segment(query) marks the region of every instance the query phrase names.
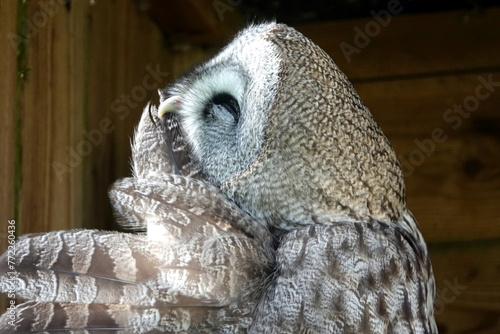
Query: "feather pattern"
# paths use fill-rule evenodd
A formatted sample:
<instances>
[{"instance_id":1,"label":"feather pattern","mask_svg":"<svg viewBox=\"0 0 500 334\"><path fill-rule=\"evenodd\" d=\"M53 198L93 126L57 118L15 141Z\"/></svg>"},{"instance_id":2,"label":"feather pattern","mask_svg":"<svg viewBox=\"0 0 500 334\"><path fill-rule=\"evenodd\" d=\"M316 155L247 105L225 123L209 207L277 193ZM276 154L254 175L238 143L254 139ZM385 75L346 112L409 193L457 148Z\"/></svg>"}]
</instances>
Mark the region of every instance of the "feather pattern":
<instances>
[{"instance_id":1,"label":"feather pattern","mask_svg":"<svg viewBox=\"0 0 500 334\"><path fill-rule=\"evenodd\" d=\"M373 221L368 223L358 222L340 222L330 225L314 225L293 230L283 237L276 255L277 270L274 274L275 278L257 307L257 313L250 329L250 333L362 333L366 334L385 333L431 333L435 331L433 322L428 318L426 304L427 300L432 299L433 291L429 291L426 283L432 273L428 257L417 248L414 238L403 228L392 223ZM283 308L282 300L287 300L287 307Z\"/></svg>"},{"instance_id":2,"label":"feather pattern","mask_svg":"<svg viewBox=\"0 0 500 334\"><path fill-rule=\"evenodd\" d=\"M131 233L84 230L62 231L21 236L15 250L16 275L9 274L5 253L0 260L0 291L16 291L17 298L29 300L16 307L14 320L8 311L0 319L0 333L123 333L293 333L326 334L437 333L433 310L435 287L430 259L416 220L406 206L404 177L392 147L344 74L319 47L291 27L272 23L249 26L216 56L193 70L160 94L162 102L175 101L175 113L158 118L155 106L145 108L132 143L132 176L115 182L109 193L117 221Z\"/></svg>"},{"instance_id":3,"label":"feather pattern","mask_svg":"<svg viewBox=\"0 0 500 334\"><path fill-rule=\"evenodd\" d=\"M185 157L181 140L164 141L164 132L146 107L136 133L133 146L133 167L135 177L117 181L110 190L110 199L114 206L116 219L126 228L147 233L133 234L92 230L62 231L22 236L16 244L16 276L7 275L5 253L0 261L0 291L17 291L16 298L35 301L17 306L15 322L9 321L7 312L0 320L0 333L43 333L48 332L87 333L163 333L189 331L208 333L217 327L221 332L238 333L249 325L253 308L264 286L272 257L269 231L227 199L218 189L207 182L193 177L199 174L193 163L182 169L188 176L179 175L173 165L176 158L167 152L170 144ZM153 147L153 153L144 155L145 147Z\"/></svg>"},{"instance_id":4,"label":"feather pattern","mask_svg":"<svg viewBox=\"0 0 500 334\"><path fill-rule=\"evenodd\" d=\"M208 223L200 224L194 220L192 229L179 229L172 233L165 232L163 236L152 240L146 235L139 235L89 230L63 231L23 236L19 241L16 248L17 276L1 275L0 286L2 290L12 289L13 284L19 298L40 302L20 305L14 328L3 329L2 333L14 333L29 330L34 333L40 326L46 329L59 330L97 326L93 318L81 317L72 320L73 312L62 312L67 309L93 310L100 305L107 310L109 319L104 322L112 328L119 327L134 333L153 333L157 331L169 331L174 324L185 330L208 330L215 324L235 322L239 324L246 314L249 322L255 298L252 294L257 294L263 285L262 278L266 276L265 250L258 242L236 231L221 231L220 227ZM26 318L22 314L37 314L41 312L54 312L60 319L49 324L40 322L51 318ZM151 312L149 321L142 317ZM235 308L237 315L230 311ZM0 321L4 326L9 322ZM117 310L116 316L111 310Z\"/></svg>"}]
</instances>

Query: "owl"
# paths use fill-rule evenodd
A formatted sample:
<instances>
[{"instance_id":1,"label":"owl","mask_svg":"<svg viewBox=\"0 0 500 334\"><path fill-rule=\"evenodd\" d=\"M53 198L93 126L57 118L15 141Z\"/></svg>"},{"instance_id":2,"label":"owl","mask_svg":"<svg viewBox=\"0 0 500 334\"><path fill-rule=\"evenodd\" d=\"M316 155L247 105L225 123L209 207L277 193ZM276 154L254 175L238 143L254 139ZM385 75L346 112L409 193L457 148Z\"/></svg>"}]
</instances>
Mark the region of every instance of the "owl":
<instances>
[{"instance_id":1,"label":"owl","mask_svg":"<svg viewBox=\"0 0 500 334\"><path fill-rule=\"evenodd\" d=\"M108 232L93 230L62 231L22 236L13 254L5 253L0 262L0 287L3 292L15 291L15 297L28 301L10 309L0 318L1 333L360 333L437 333L433 308L435 285L427 248L416 221L406 205L404 177L393 149L351 84L329 56L309 39L285 24L265 23L248 26L212 59L194 69L160 93L160 106L147 106L137 127L132 148L132 177L117 181L109 192L117 220L129 232ZM15 271L7 266L9 255L15 260Z\"/></svg>"}]
</instances>

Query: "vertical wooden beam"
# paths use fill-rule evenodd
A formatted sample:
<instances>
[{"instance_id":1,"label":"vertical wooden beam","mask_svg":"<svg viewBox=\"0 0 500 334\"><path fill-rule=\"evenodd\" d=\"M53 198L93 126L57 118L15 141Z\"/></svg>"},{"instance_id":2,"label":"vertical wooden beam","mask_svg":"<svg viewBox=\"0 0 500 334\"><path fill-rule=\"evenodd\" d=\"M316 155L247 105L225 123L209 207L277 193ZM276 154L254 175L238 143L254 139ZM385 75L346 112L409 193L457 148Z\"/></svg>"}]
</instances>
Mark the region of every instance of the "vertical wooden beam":
<instances>
[{"instance_id":1,"label":"vertical wooden beam","mask_svg":"<svg viewBox=\"0 0 500 334\"><path fill-rule=\"evenodd\" d=\"M0 3L0 36L2 36L1 44L3 51L0 60L0 90L2 93L2 99L0 99L0 108L2 111L0 114L0 147L0 178L2 186L2 192L0 192L0 227L1 225L0 236L1 249L2 253L7 247L6 241L8 220L14 219L14 189L15 167L15 142L16 126L15 122L16 104L16 71L17 63L16 59L17 47L14 43L14 39L16 35L17 13L17 2L13 1L4 1Z\"/></svg>"},{"instance_id":2,"label":"vertical wooden beam","mask_svg":"<svg viewBox=\"0 0 500 334\"><path fill-rule=\"evenodd\" d=\"M94 133L96 138L102 135L92 147L92 152L88 156L87 176L90 180L85 189L85 198L89 200L87 207L94 219L86 222L85 227L115 228L107 193L109 186L119 178L130 176L130 141L139 118L148 101L157 99L157 89L163 87L172 79L171 58L160 31L146 13L142 12L130 1L120 3L100 1L90 8L89 23L89 53L88 100L89 116L86 131Z\"/></svg>"},{"instance_id":3,"label":"vertical wooden beam","mask_svg":"<svg viewBox=\"0 0 500 334\"><path fill-rule=\"evenodd\" d=\"M0 90L2 93L2 99L0 99L0 129L0 182L2 185L2 190L0 193L0 250L2 253L7 250L9 232L8 227L10 222L16 218L15 212L16 160L16 134L18 129L16 127L16 70L17 66L16 55L18 50L15 41L17 29L18 6L17 1L1 1L0 6L0 35L2 39L0 43L3 51L0 60ZM0 310L4 310L10 304L6 296L1 296L0 301Z\"/></svg>"},{"instance_id":4,"label":"vertical wooden beam","mask_svg":"<svg viewBox=\"0 0 500 334\"><path fill-rule=\"evenodd\" d=\"M85 16L87 3L74 5L82 8L67 8L62 1L50 1L46 2L29 2L25 19L28 30L26 38L27 48L27 59L29 71L22 99L21 117L22 121L22 178L20 209L20 233L37 232L82 227L82 202L81 193L83 161L71 165L68 160L68 147L80 139L84 120L84 88L85 77L83 43L85 39Z\"/></svg>"}]
</instances>

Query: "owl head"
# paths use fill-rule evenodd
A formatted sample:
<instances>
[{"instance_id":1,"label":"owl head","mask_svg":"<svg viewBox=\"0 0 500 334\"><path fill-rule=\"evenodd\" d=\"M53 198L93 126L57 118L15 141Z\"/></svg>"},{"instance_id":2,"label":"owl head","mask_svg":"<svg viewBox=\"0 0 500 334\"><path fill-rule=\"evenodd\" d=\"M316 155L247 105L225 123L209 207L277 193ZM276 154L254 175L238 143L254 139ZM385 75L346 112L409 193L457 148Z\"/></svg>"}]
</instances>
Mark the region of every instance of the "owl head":
<instances>
[{"instance_id":1,"label":"owl head","mask_svg":"<svg viewBox=\"0 0 500 334\"><path fill-rule=\"evenodd\" d=\"M401 220L405 209L405 190L400 166L392 148L351 84L328 55L310 40L294 29L283 24L268 23L250 26L237 35L235 39L210 60L190 72L170 87L161 92L162 99L158 113L163 120L175 116L179 120L182 135L189 148L191 160L196 161L206 179L221 189L226 195L263 224L285 230L307 224L327 224L339 221L379 220L396 222ZM174 116L163 116L172 110Z\"/></svg>"}]
</instances>

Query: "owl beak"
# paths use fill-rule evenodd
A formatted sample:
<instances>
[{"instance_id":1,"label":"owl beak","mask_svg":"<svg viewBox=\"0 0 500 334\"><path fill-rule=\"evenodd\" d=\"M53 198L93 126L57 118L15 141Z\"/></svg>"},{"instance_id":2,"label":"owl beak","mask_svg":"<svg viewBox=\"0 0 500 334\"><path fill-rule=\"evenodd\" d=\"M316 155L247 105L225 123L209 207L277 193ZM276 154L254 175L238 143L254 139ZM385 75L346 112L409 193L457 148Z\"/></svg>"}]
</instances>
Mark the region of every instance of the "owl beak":
<instances>
[{"instance_id":1,"label":"owl beak","mask_svg":"<svg viewBox=\"0 0 500 334\"><path fill-rule=\"evenodd\" d=\"M178 104L180 104L180 98L177 96L172 96L160 103L158 110L158 117L161 118L165 114L171 112L176 112L177 110Z\"/></svg>"}]
</instances>

